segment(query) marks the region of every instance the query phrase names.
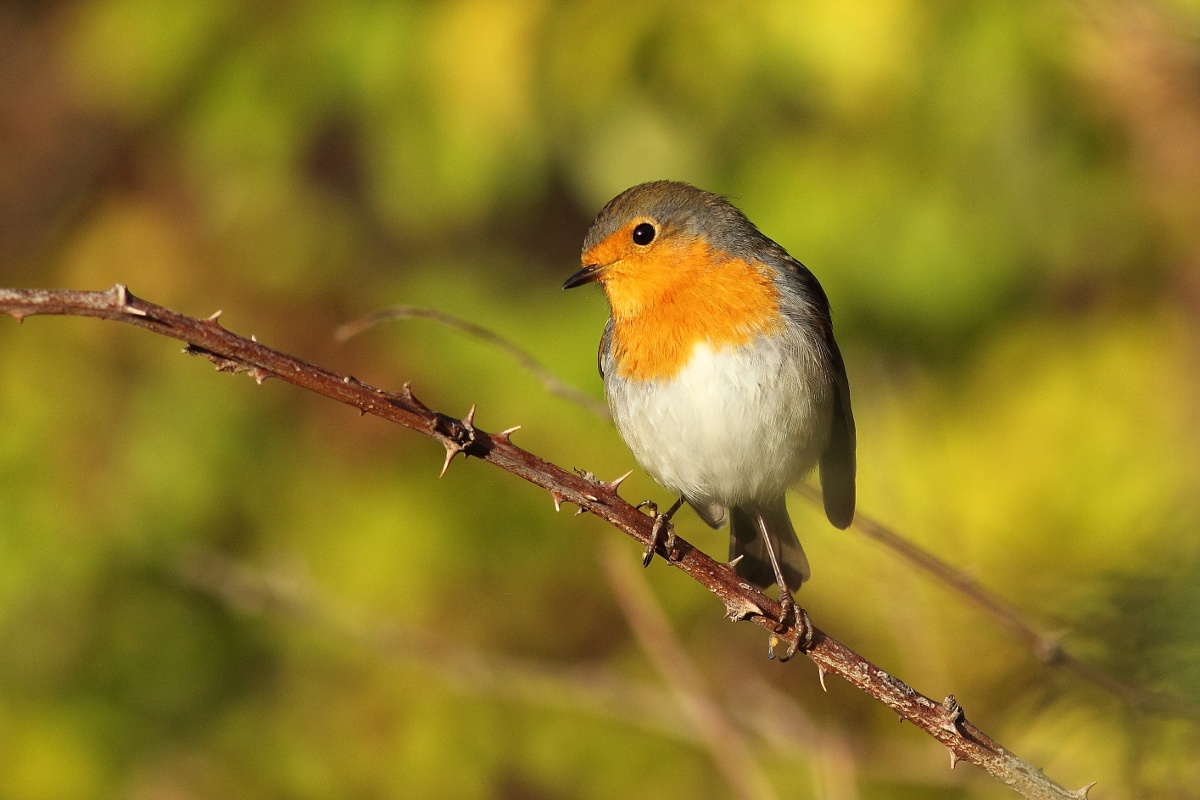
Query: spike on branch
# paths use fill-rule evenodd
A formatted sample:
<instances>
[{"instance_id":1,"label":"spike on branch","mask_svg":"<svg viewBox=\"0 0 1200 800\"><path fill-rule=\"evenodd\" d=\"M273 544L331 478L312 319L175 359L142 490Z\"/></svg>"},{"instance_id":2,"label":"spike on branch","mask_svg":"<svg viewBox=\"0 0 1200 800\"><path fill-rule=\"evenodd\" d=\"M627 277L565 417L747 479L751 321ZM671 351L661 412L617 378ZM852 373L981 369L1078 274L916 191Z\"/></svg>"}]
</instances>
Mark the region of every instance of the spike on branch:
<instances>
[{"instance_id":1,"label":"spike on branch","mask_svg":"<svg viewBox=\"0 0 1200 800\"><path fill-rule=\"evenodd\" d=\"M765 616L766 612L760 605L744 595L739 594L722 598L726 607L725 616L729 621L738 622L756 616Z\"/></svg>"},{"instance_id":2,"label":"spike on branch","mask_svg":"<svg viewBox=\"0 0 1200 800\"><path fill-rule=\"evenodd\" d=\"M941 705L942 716L939 725L942 729L952 733L961 736L960 724L964 718L964 711L952 693L946 696Z\"/></svg>"},{"instance_id":3,"label":"spike on branch","mask_svg":"<svg viewBox=\"0 0 1200 800\"><path fill-rule=\"evenodd\" d=\"M148 312L134 307L129 303L134 297L125 284L118 283L112 288L115 294L118 307L122 312L135 316L146 317Z\"/></svg>"},{"instance_id":4,"label":"spike on branch","mask_svg":"<svg viewBox=\"0 0 1200 800\"><path fill-rule=\"evenodd\" d=\"M615 495L618 494L618 487L632 474L633 470L631 470L606 484L606 488Z\"/></svg>"},{"instance_id":5,"label":"spike on branch","mask_svg":"<svg viewBox=\"0 0 1200 800\"><path fill-rule=\"evenodd\" d=\"M302 388L370 412L465 451L469 447L461 421L434 412L417 401L406 386L408 399L367 386L344 382L340 377L284 353L251 342L216 325L131 297L121 286L107 292L90 292L0 289L0 311L23 314L59 314L94 317L122 322L189 343L189 350L240 370L259 369ZM1087 788L1071 792L1050 780L991 740L963 717L961 707L949 696L941 705L884 672L826 633L814 631L814 644L806 652L814 661L899 713L941 742L947 741L947 733L953 731L955 750L962 760L971 761L1030 799L1084 800ZM771 632L778 626L779 604L742 580L735 573L681 540L680 552L669 562L722 600L730 619L747 619ZM578 497L578 479L565 470L517 447L481 448L471 453L550 492L557 506L565 496ZM644 544L654 522L610 495L602 502L587 501L590 511Z\"/></svg>"},{"instance_id":6,"label":"spike on branch","mask_svg":"<svg viewBox=\"0 0 1200 800\"><path fill-rule=\"evenodd\" d=\"M450 442L443 442L446 450L446 456L438 477L443 478L448 468L455 457L464 452L464 448L456 443Z\"/></svg>"}]
</instances>

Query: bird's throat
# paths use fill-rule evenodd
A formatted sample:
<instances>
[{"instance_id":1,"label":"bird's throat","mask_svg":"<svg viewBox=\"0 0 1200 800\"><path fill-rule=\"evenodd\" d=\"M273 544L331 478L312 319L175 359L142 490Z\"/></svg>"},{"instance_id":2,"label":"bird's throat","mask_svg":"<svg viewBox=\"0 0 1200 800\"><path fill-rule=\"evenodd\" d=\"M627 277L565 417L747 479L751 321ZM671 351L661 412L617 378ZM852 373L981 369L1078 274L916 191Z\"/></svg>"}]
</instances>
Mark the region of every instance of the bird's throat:
<instances>
[{"instance_id":1,"label":"bird's throat","mask_svg":"<svg viewBox=\"0 0 1200 800\"><path fill-rule=\"evenodd\" d=\"M696 243L656 269L642 268L628 274L615 274L604 282L613 313L613 355L619 376L637 380L669 380L686 365L697 343L705 342L714 350L747 344L754 336L782 329L778 292L764 268Z\"/></svg>"}]
</instances>

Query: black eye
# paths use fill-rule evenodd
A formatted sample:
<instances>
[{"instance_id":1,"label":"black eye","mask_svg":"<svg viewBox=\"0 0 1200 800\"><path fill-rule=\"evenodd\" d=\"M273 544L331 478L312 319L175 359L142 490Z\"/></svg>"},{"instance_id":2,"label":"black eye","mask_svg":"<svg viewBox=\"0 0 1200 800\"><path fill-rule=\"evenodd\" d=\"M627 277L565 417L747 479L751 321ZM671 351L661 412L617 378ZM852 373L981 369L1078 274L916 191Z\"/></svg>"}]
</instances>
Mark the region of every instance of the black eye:
<instances>
[{"instance_id":1,"label":"black eye","mask_svg":"<svg viewBox=\"0 0 1200 800\"><path fill-rule=\"evenodd\" d=\"M637 225L632 232L632 239L634 243L640 246L645 246L651 243L654 239L656 235L656 229L651 223L644 222Z\"/></svg>"}]
</instances>

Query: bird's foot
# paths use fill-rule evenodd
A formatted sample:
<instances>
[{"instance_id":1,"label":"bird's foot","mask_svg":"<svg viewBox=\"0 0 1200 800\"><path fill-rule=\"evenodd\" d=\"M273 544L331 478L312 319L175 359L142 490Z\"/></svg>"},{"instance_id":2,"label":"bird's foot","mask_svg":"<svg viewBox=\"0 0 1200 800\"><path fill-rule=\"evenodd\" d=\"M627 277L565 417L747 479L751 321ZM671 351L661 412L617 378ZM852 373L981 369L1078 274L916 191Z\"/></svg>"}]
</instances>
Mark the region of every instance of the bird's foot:
<instances>
[{"instance_id":1,"label":"bird's foot","mask_svg":"<svg viewBox=\"0 0 1200 800\"><path fill-rule=\"evenodd\" d=\"M665 545L665 556L669 561L675 548L675 534L671 519L683 504L684 498L680 497L667 512L659 514L657 504L650 500L644 501L635 507L639 510L649 507L654 516L654 520L649 539L642 559L643 567L648 567L652 560L657 549L661 545Z\"/></svg>"},{"instance_id":2,"label":"bird's foot","mask_svg":"<svg viewBox=\"0 0 1200 800\"><path fill-rule=\"evenodd\" d=\"M777 656L780 662L788 662L799 650L807 650L813 643L813 625L807 612L796 603L790 592L782 591L780 599L781 613L774 631L769 638L768 657L772 659L776 658L775 648L784 640L788 643L787 649ZM779 635L786 632L789 627L794 628L795 634L793 638L785 638Z\"/></svg>"}]
</instances>

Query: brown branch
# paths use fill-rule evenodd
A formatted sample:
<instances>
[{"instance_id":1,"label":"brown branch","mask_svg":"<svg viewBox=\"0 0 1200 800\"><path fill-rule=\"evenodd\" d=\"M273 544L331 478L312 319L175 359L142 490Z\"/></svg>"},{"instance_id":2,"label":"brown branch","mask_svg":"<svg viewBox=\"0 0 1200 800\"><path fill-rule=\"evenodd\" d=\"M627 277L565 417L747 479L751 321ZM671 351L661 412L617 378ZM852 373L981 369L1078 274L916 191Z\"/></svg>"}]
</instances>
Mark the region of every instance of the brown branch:
<instances>
[{"instance_id":1,"label":"brown branch","mask_svg":"<svg viewBox=\"0 0 1200 800\"><path fill-rule=\"evenodd\" d=\"M995 620L1033 653L1042 663L1072 672L1095 686L1116 696L1136 711L1200 721L1200 705L1186 697L1146 689L1126 683L1100 668L1079 659L1064 649L1060 637L1047 633L1025 619L1014 605L981 585L965 572L954 567L880 522L860 512L856 516L851 529L878 543L937 582L962 596L967 602ZM337 332L338 339L344 341L388 319L424 318L442 323L495 346L509 355L543 384L547 391L582 406L597 416L612 421L608 407L560 379L540 364L527 351L495 332L435 309L397 306L376 312L344 325ZM807 483L797 487L798 493L819 507L823 504L819 490Z\"/></svg>"},{"instance_id":2,"label":"brown branch","mask_svg":"<svg viewBox=\"0 0 1200 800\"><path fill-rule=\"evenodd\" d=\"M1043 663L1067 670L1119 698L1134 710L1200 721L1200 706L1185 697L1146 689L1126 683L1097 667L1081 660L1065 650L1059 637L1044 632L1025 619L1014 605L980 584L973 578L871 517L858 512L851 528L880 544L930 577L956 593L1004 627ZM807 484L798 488L798 492L811 501L821 503L820 492Z\"/></svg>"},{"instance_id":3,"label":"brown branch","mask_svg":"<svg viewBox=\"0 0 1200 800\"><path fill-rule=\"evenodd\" d=\"M208 319L192 318L137 298L120 283L107 292L0 289L0 310L19 320L31 315L48 314L96 317L131 324L187 343L185 351L210 358L221 371L246 372L259 381L275 377L422 433L441 442L446 450L446 466L460 453L498 466L549 492L557 506L566 501L585 509L645 545L650 542L653 520L622 499L617 492L617 482L605 483L558 467L512 444L509 431L491 434L473 425L473 411L461 420L436 412L418 401L407 384L400 395L369 386L349 376L341 376L225 330L218 323L219 312ZM804 651L824 673L836 674L881 702L941 742L951 752L951 762L970 761L1027 798L1038 800L1083 800L1088 790L1069 791L1008 751L968 721L952 695L939 704L908 686L815 627L811 644ZM780 607L776 601L741 581L727 565L715 561L677 536L673 553L660 544L659 555L709 590L723 602L728 619L750 621L771 632L779 625Z\"/></svg>"}]
</instances>

